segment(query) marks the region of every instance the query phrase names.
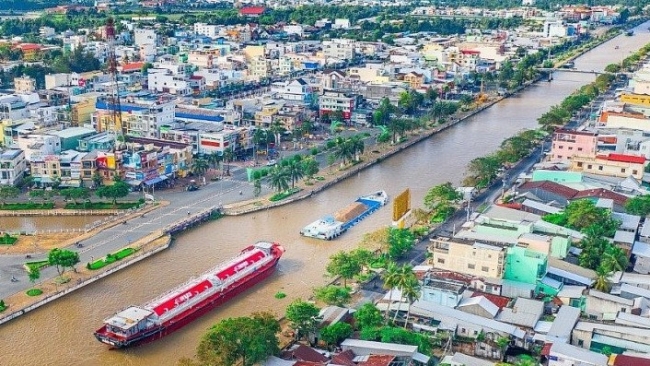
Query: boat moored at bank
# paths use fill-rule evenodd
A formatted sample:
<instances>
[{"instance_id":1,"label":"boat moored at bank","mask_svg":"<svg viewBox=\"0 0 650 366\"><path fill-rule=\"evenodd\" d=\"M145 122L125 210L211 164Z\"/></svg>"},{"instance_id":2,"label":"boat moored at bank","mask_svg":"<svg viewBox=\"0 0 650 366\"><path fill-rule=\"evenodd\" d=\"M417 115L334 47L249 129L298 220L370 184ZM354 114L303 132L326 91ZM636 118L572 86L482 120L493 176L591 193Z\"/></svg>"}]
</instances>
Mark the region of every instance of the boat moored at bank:
<instances>
[{"instance_id":1,"label":"boat moored at bank","mask_svg":"<svg viewBox=\"0 0 650 366\"><path fill-rule=\"evenodd\" d=\"M388 200L388 196L386 192L382 190L368 195L359 197L355 202L343 209L332 214L319 219L304 227L300 232L301 235L308 237L327 240L334 239L383 206L387 204Z\"/></svg>"}]
</instances>

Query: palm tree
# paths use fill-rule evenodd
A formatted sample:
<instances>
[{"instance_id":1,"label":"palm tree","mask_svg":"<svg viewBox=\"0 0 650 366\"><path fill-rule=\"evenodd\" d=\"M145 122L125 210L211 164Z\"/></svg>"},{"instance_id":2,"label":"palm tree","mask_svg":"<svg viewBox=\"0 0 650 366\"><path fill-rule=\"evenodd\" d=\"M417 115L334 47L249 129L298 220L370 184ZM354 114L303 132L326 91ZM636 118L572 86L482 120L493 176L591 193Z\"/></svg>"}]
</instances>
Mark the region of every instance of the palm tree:
<instances>
[{"instance_id":1,"label":"palm tree","mask_svg":"<svg viewBox=\"0 0 650 366\"><path fill-rule=\"evenodd\" d=\"M273 134L275 141L275 145L276 150L280 149L282 147L280 146L281 140L281 133L285 131L285 128L278 120L271 125L269 131Z\"/></svg>"},{"instance_id":2,"label":"palm tree","mask_svg":"<svg viewBox=\"0 0 650 366\"><path fill-rule=\"evenodd\" d=\"M353 152L355 161L359 161L360 158L359 155L363 154L365 149L365 144L361 135L355 135L349 139L351 147L351 149Z\"/></svg>"},{"instance_id":3,"label":"palm tree","mask_svg":"<svg viewBox=\"0 0 650 366\"><path fill-rule=\"evenodd\" d=\"M408 307L407 314L405 320L404 328L406 329L410 315L411 306L414 302L420 298L420 284L415 275L411 270L412 276L413 281L409 281L402 290L402 296L406 299L408 303Z\"/></svg>"},{"instance_id":4,"label":"palm tree","mask_svg":"<svg viewBox=\"0 0 650 366\"><path fill-rule=\"evenodd\" d=\"M266 152L268 156L268 131L263 129L256 129L253 136L254 150L255 164L257 164L257 152L259 144L263 142L266 143Z\"/></svg>"},{"instance_id":5,"label":"palm tree","mask_svg":"<svg viewBox=\"0 0 650 366\"><path fill-rule=\"evenodd\" d=\"M608 272L623 271L627 268L628 262L628 258L624 250L621 248L613 245L609 245L602 255L601 264Z\"/></svg>"},{"instance_id":6,"label":"palm tree","mask_svg":"<svg viewBox=\"0 0 650 366\"><path fill-rule=\"evenodd\" d=\"M603 292L608 293L611 288L611 284L609 280L609 272L603 267L605 266L601 266L596 269L596 277L593 286L593 288L599 291Z\"/></svg>"},{"instance_id":7,"label":"palm tree","mask_svg":"<svg viewBox=\"0 0 650 366\"><path fill-rule=\"evenodd\" d=\"M232 160L233 162L234 154L231 148L226 148L223 152L223 159L226 171L226 175L230 175L230 166L229 164Z\"/></svg>"},{"instance_id":8,"label":"palm tree","mask_svg":"<svg viewBox=\"0 0 650 366\"><path fill-rule=\"evenodd\" d=\"M412 266L408 265L404 265L399 268L397 279L396 287L400 290L402 299L406 297L405 292L406 291L416 292L417 294L418 281L413 271ZM400 305L393 318L393 323L395 323L398 314L401 309L401 305L402 303L400 298Z\"/></svg>"},{"instance_id":9,"label":"palm tree","mask_svg":"<svg viewBox=\"0 0 650 366\"><path fill-rule=\"evenodd\" d=\"M295 182L300 179L304 176L304 170L302 162L297 160L292 160L286 168L288 175L291 180L291 188L295 188Z\"/></svg>"},{"instance_id":10,"label":"palm tree","mask_svg":"<svg viewBox=\"0 0 650 366\"><path fill-rule=\"evenodd\" d=\"M269 175L271 186L279 192L286 191L289 187L288 183L289 177L287 170L279 166L274 166L270 171Z\"/></svg>"},{"instance_id":11,"label":"palm tree","mask_svg":"<svg viewBox=\"0 0 650 366\"><path fill-rule=\"evenodd\" d=\"M219 164L223 158L221 155L216 152L214 152L206 156L206 160L209 162L213 169L218 169L219 165Z\"/></svg>"},{"instance_id":12,"label":"palm tree","mask_svg":"<svg viewBox=\"0 0 650 366\"><path fill-rule=\"evenodd\" d=\"M196 175L202 175L208 170L209 166L209 164L207 160L203 158L197 158L192 162L191 169L192 173Z\"/></svg>"},{"instance_id":13,"label":"palm tree","mask_svg":"<svg viewBox=\"0 0 650 366\"><path fill-rule=\"evenodd\" d=\"M400 268L394 262L390 262L387 266L386 270L380 275L382 279L384 288L389 290L389 303L384 318L385 322L387 321L391 303L392 303L392 295L393 289L397 287L399 282L400 274Z\"/></svg>"},{"instance_id":14,"label":"palm tree","mask_svg":"<svg viewBox=\"0 0 650 366\"><path fill-rule=\"evenodd\" d=\"M353 146L349 139L347 140L342 139L338 139L337 142L338 148L335 153L336 157L342 159L342 164L345 165L348 160L352 160L354 153Z\"/></svg>"}]
</instances>

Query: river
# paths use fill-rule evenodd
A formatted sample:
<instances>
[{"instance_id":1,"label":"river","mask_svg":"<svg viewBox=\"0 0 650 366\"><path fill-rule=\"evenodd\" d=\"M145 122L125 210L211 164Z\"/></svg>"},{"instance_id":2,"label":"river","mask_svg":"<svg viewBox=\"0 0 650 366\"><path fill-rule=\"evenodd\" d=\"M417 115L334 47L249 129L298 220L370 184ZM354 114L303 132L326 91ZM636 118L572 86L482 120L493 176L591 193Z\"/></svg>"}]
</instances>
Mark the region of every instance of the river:
<instances>
[{"instance_id":1,"label":"river","mask_svg":"<svg viewBox=\"0 0 650 366\"><path fill-rule=\"evenodd\" d=\"M6 365L173 365L179 357L192 355L201 336L210 325L226 317L243 316L256 311L268 310L280 314L293 299L310 297L313 287L322 285L328 280L323 274L328 257L337 251L351 249L360 241L364 233L388 225L391 219L390 206L380 210L335 241L321 241L303 238L299 234L300 228L312 221L347 205L360 195L384 188L392 197L407 187L411 188L414 207L420 206L427 189L434 185L448 181L460 183L468 161L494 151L504 139L523 129L536 128L536 118L576 89L594 79L594 75L559 72L551 83L541 82L471 118L456 127L443 132L309 199L287 206L239 217L228 217L202 226L179 237L172 248L2 326L0 330L0 364ZM101 325L103 319L131 304L141 304L233 256L244 247L256 241L265 239L281 242L287 250L279 265L279 269L271 278L177 332L152 344L124 351L111 351L94 339L92 332ZM639 27L634 37L621 36L575 60L578 68L602 70L607 64L618 61L650 41L646 24ZM288 296L281 300L273 298L279 290ZM620 46L618 52L612 52L615 44Z\"/></svg>"}]
</instances>

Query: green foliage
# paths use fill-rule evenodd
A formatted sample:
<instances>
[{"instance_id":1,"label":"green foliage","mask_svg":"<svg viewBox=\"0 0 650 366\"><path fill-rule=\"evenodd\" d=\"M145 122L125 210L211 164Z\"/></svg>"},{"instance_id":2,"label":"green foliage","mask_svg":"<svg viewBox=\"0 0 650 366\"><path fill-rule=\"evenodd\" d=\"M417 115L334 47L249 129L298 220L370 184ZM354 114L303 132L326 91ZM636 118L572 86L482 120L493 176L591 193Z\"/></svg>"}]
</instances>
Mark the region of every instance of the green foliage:
<instances>
[{"instance_id":1,"label":"green foliage","mask_svg":"<svg viewBox=\"0 0 650 366\"><path fill-rule=\"evenodd\" d=\"M45 210L54 209L55 205L53 202L45 202L41 203L31 202L23 202L19 203L6 203L2 205L2 210L11 210L15 211L22 210Z\"/></svg>"},{"instance_id":2,"label":"green foliage","mask_svg":"<svg viewBox=\"0 0 650 366\"><path fill-rule=\"evenodd\" d=\"M77 200L84 199L89 199L91 195L90 189L82 187L80 188L71 188L60 190L59 194L68 200L73 200L76 205Z\"/></svg>"},{"instance_id":3,"label":"green foliage","mask_svg":"<svg viewBox=\"0 0 650 366\"><path fill-rule=\"evenodd\" d=\"M102 186L97 189L95 193L98 197L103 198L111 199L113 204L116 205L117 203L117 199L125 197L129 194L130 190L130 186L125 182L119 179L114 181L113 185Z\"/></svg>"},{"instance_id":4,"label":"green foliage","mask_svg":"<svg viewBox=\"0 0 650 366\"><path fill-rule=\"evenodd\" d=\"M48 260L50 264L55 266L59 275L61 275L66 268L72 268L80 261L79 257L79 253L65 249L56 248L51 250L48 254Z\"/></svg>"},{"instance_id":5,"label":"green foliage","mask_svg":"<svg viewBox=\"0 0 650 366\"><path fill-rule=\"evenodd\" d=\"M91 270L97 270L102 268L110 264L125 258L135 253L138 249L130 248L124 248L114 253L107 254L105 258L99 259L92 262L88 263L86 267Z\"/></svg>"},{"instance_id":6,"label":"green foliage","mask_svg":"<svg viewBox=\"0 0 650 366\"><path fill-rule=\"evenodd\" d=\"M391 259L398 259L404 256L413 247L415 240L413 233L407 229L400 229L390 227L388 235L388 254Z\"/></svg>"},{"instance_id":7,"label":"green foliage","mask_svg":"<svg viewBox=\"0 0 650 366\"><path fill-rule=\"evenodd\" d=\"M208 160L203 158L195 158L192 163L190 169L194 175L200 176L206 173L210 167L210 164Z\"/></svg>"},{"instance_id":8,"label":"green foliage","mask_svg":"<svg viewBox=\"0 0 650 366\"><path fill-rule=\"evenodd\" d=\"M248 317L229 318L222 320L210 328L207 333L203 336L197 349L197 358L203 365L236 365L251 366L259 363L279 352L279 341L276 334L280 331L280 323L271 313L258 313Z\"/></svg>"},{"instance_id":9,"label":"green foliage","mask_svg":"<svg viewBox=\"0 0 650 366\"><path fill-rule=\"evenodd\" d=\"M254 181L254 188L253 193L254 197L259 197L261 193L262 187L261 183L261 179L257 178Z\"/></svg>"},{"instance_id":10,"label":"green foliage","mask_svg":"<svg viewBox=\"0 0 650 366\"><path fill-rule=\"evenodd\" d=\"M588 199L581 199L570 202L567 206L561 213L545 215L542 220L584 232L595 231L597 234L612 237L619 226L620 222L613 219L609 210L597 207L594 202Z\"/></svg>"},{"instance_id":11,"label":"green foliage","mask_svg":"<svg viewBox=\"0 0 650 366\"><path fill-rule=\"evenodd\" d=\"M383 320L381 312L373 303L369 302L364 304L354 312L353 316L355 320L355 323L359 329L364 330L366 329L379 327L382 324Z\"/></svg>"},{"instance_id":12,"label":"green foliage","mask_svg":"<svg viewBox=\"0 0 650 366\"><path fill-rule=\"evenodd\" d=\"M418 333L401 328L388 326L377 328L369 328L361 332L361 338L365 340L378 341L386 343L393 343L409 345L413 345L418 347L418 352L425 354L431 354L433 345L428 335L422 333Z\"/></svg>"},{"instance_id":13,"label":"green foliage","mask_svg":"<svg viewBox=\"0 0 650 366\"><path fill-rule=\"evenodd\" d=\"M4 300L0 300L0 312L1 312L7 309L9 307L5 304Z\"/></svg>"},{"instance_id":14,"label":"green foliage","mask_svg":"<svg viewBox=\"0 0 650 366\"><path fill-rule=\"evenodd\" d=\"M45 260L43 261L26 262L24 266L28 272L31 272L35 270L39 270L46 267L50 265L49 260Z\"/></svg>"},{"instance_id":15,"label":"green foliage","mask_svg":"<svg viewBox=\"0 0 650 366\"><path fill-rule=\"evenodd\" d=\"M339 322L321 329L320 334L321 339L330 346L334 346L338 344L352 335L353 331L352 327L349 323Z\"/></svg>"},{"instance_id":16,"label":"green foliage","mask_svg":"<svg viewBox=\"0 0 650 366\"><path fill-rule=\"evenodd\" d=\"M40 277L40 271L39 267L32 267L28 273L28 277L30 281L33 285Z\"/></svg>"},{"instance_id":17,"label":"green foliage","mask_svg":"<svg viewBox=\"0 0 650 366\"><path fill-rule=\"evenodd\" d=\"M2 203L2 205L4 205L6 200L9 199L18 197L20 193L20 191L17 187L6 185L0 185L0 200Z\"/></svg>"},{"instance_id":18,"label":"green foliage","mask_svg":"<svg viewBox=\"0 0 650 366\"><path fill-rule=\"evenodd\" d=\"M88 202L72 203L66 203L63 209L68 209L81 210L85 209L90 210L106 210L111 209L126 210L139 207L143 204L140 201L112 203L114 202L94 202L86 201Z\"/></svg>"},{"instance_id":19,"label":"green foliage","mask_svg":"<svg viewBox=\"0 0 650 366\"><path fill-rule=\"evenodd\" d=\"M455 203L459 201L463 198L461 193L458 192L451 182L447 182L442 184L437 185L429 189L426 194L424 200L424 204L426 208L430 210L434 210L441 205L448 205L451 203Z\"/></svg>"},{"instance_id":20,"label":"green foliage","mask_svg":"<svg viewBox=\"0 0 650 366\"><path fill-rule=\"evenodd\" d=\"M650 215L650 195L641 195L643 196L638 196L628 199L625 205L625 209L627 213L634 215L638 215L644 217Z\"/></svg>"},{"instance_id":21,"label":"green foliage","mask_svg":"<svg viewBox=\"0 0 650 366\"><path fill-rule=\"evenodd\" d=\"M26 291L26 294L31 297L38 296L44 293L43 292L41 289L37 289L33 288L35 289L30 289Z\"/></svg>"},{"instance_id":22,"label":"green foliage","mask_svg":"<svg viewBox=\"0 0 650 366\"><path fill-rule=\"evenodd\" d=\"M315 147L310 149L310 155L315 156L319 153L319 151L317 147Z\"/></svg>"},{"instance_id":23,"label":"green foliage","mask_svg":"<svg viewBox=\"0 0 650 366\"><path fill-rule=\"evenodd\" d=\"M286 294L284 292L280 292L280 291L278 292L273 296L277 299L282 299L286 297Z\"/></svg>"},{"instance_id":24,"label":"green foliage","mask_svg":"<svg viewBox=\"0 0 650 366\"><path fill-rule=\"evenodd\" d=\"M330 257L330 261L325 269L331 276L340 276L344 281L343 287L347 287L347 280L352 279L356 275L360 273L362 269L362 263L357 255L341 251Z\"/></svg>"},{"instance_id":25,"label":"green foliage","mask_svg":"<svg viewBox=\"0 0 650 366\"><path fill-rule=\"evenodd\" d=\"M270 182L271 186L278 192L288 191L289 187L289 181L291 177L288 170L284 167L277 165L270 169Z\"/></svg>"},{"instance_id":26,"label":"green foliage","mask_svg":"<svg viewBox=\"0 0 650 366\"><path fill-rule=\"evenodd\" d=\"M301 189L297 187L281 192L277 193L273 195L269 198L269 201L274 202L276 202L286 198L292 195L301 191Z\"/></svg>"},{"instance_id":27,"label":"green foliage","mask_svg":"<svg viewBox=\"0 0 650 366\"><path fill-rule=\"evenodd\" d=\"M302 336L306 336L315 331L318 321L317 317L319 314L319 308L312 304L299 299L297 299L288 306L286 310L286 317L289 321L291 326L296 332L296 339L300 340Z\"/></svg>"},{"instance_id":28,"label":"green foliage","mask_svg":"<svg viewBox=\"0 0 650 366\"><path fill-rule=\"evenodd\" d=\"M18 236L13 236L7 233L4 233L4 235L0 236L0 245L11 245L15 244L18 240Z\"/></svg>"},{"instance_id":29,"label":"green foliage","mask_svg":"<svg viewBox=\"0 0 650 366\"><path fill-rule=\"evenodd\" d=\"M346 287L337 286L331 285L327 285L329 286L319 287L314 290L314 294L316 299L330 305L343 306L348 303L351 299L351 292L350 288Z\"/></svg>"}]
</instances>

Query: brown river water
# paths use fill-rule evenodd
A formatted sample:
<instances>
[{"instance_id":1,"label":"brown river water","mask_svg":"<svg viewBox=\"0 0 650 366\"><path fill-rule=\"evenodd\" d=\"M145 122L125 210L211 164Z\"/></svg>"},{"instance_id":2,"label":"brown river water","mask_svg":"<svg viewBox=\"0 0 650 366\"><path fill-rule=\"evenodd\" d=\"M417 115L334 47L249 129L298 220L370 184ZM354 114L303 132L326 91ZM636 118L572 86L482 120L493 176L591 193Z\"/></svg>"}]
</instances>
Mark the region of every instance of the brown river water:
<instances>
[{"instance_id":1,"label":"brown river water","mask_svg":"<svg viewBox=\"0 0 650 366\"><path fill-rule=\"evenodd\" d=\"M299 229L314 220L347 205L360 195L384 188L392 196L409 187L412 192L413 206L420 206L427 189L434 185L447 181L459 184L468 161L494 151L504 139L523 129L534 128L538 117L579 87L593 80L594 74L556 73L553 83L541 82L456 126L410 148L309 199L290 205L239 217L228 217L205 225L181 235L170 249L108 277L0 327L0 365L173 365L180 357L192 355L201 336L211 325L223 318L247 315L256 311L267 310L281 315L286 305L296 298L308 298L314 287L325 284L324 270L329 256L338 251L354 248L365 233L390 224L391 217L390 206L383 208L334 241L321 241L300 237ZM101 325L103 319L131 304L141 304L238 253L244 247L258 240L272 240L282 243L287 250L279 265L278 271L267 280L166 338L144 346L124 351L112 351L94 339L92 332ZM633 37L620 37L588 53L576 61L578 69L601 70L609 63L616 62L650 41L646 23ZM279 291L286 293L286 299L278 300L273 297ZM614 52L615 44L620 48Z\"/></svg>"}]
</instances>

